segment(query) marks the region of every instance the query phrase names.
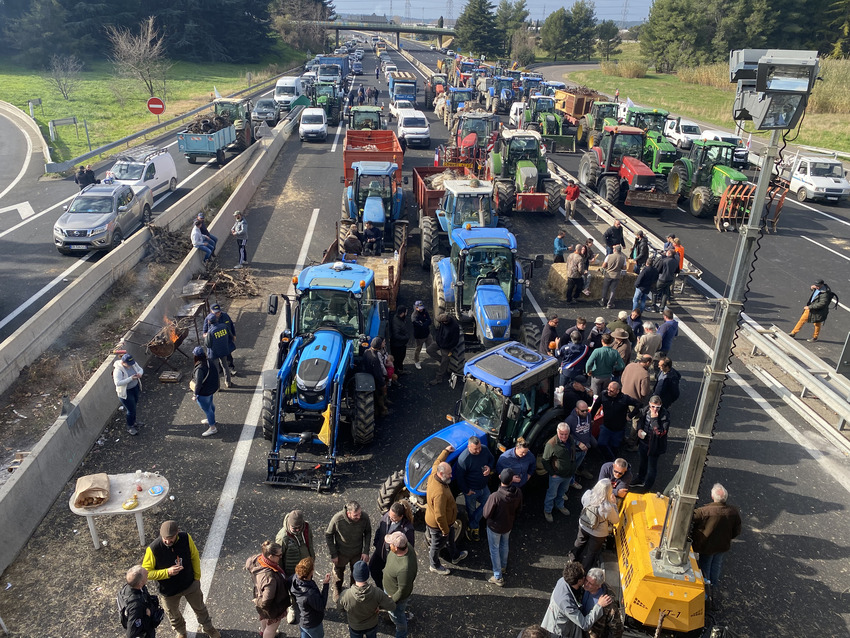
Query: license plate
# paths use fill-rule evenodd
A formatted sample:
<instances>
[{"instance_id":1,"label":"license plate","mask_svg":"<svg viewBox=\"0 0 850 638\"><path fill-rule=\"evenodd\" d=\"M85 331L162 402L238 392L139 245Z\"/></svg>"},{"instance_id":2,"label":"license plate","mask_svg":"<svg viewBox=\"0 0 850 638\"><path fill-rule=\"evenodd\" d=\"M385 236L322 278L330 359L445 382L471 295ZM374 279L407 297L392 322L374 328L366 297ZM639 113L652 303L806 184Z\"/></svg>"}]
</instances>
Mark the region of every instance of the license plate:
<instances>
[{"instance_id":1,"label":"license plate","mask_svg":"<svg viewBox=\"0 0 850 638\"><path fill-rule=\"evenodd\" d=\"M836 196L829 196L825 198L830 201L838 201L839 198Z\"/></svg>"},{"instance_id":2,"label":"license plate","mask_svg":"<svg viewBox=\"0 0 850 638\"><path fill-rule=\"evenodd\" d=\"M88 246L82 245L71 245L68 247L72 250L86 250Z\"/></svg>"}]
</instances>

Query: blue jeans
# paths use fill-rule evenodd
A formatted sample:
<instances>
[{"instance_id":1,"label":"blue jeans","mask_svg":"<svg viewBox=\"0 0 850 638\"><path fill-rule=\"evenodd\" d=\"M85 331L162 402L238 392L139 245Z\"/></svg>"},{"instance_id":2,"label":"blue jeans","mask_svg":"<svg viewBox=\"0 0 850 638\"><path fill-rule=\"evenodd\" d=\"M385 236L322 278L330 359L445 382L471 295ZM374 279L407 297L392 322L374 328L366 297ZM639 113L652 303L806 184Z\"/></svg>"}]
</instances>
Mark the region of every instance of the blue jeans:
<instances>
[{"instance_id":1,"label":"blue jeans","mask_svg":"<svg viewBox=\"0 0 850 638\"><path fill-rule=\"evenodd\" d=\"M409 603L410 598L408 598L396 603L396 607L394 611L389 611L388 613L396 628L395 638L407 638L408 634L408 623L406 613L406 609Z\"/></svg>"},{"instance_id":2,"label":"blue jeans","mask_svg":"<svg viewBox=\"0 0 850 638\"><path fill-rule=\"evenodd\" d=\"M551 514L556 501L562 507L563 495L575 477L562 477L555 475L549 475L549 486L547 490L544 502L544 512Z\"/></svg>"},{"instance_id":3,"label":"blue jeans","mask_svg":"<svg viewBox=\"0 0 850 638\"><path fill-rule=\"evenodd\" d=\"M719 583L724 553L718 553L709 555L700 554L698 563L703 575L704 580L710 581L713 587L717 587Z\"/></svg>"},{"instance_id":4,"label":"blue jeans","mask_svg":"<svg viewBox=\"0 0 850 638\"><path fill-rule=\"evenodd\" d=\"M213 395L206 396L198 395L197 398L197 402L205 414L210 426L216 426L215 413L215 407L213 401Z\"/></svg>"},{"instance_id":5,"label":"blue jeans","mask_svg":"<svg viewBox=\"0 0 850 638\"><path fill-rule=\"evenodd\" d=\"M138 384L131 388L127 387L127 399L118 398L124 407L126 412L126 417L127 427L130 428L134 426L136 421L136 408L140 395L141 388Z\"/></svg>"},{"instance_id":6,"label":"blue jeans","mask_svg":"<svg viewBox=\"0 0 850 638\"><path fill-rule=\"evenodd\" d=\"M644 292L637 288L633 297L633 310L639 309L642 313L645 309L648 298L648 293L644 293Z\"/></svg>"},{"instance_id":7,"label":"blue jeans","mask_svg":"<svg viewBox=\"0 0 850 638\"><path fill-rule=\"evenodd\" d=\"M204 262L208 261L212 255L213 249L212 247L206 244L201 245L195 247L204 253Z\"/></svg>"},{"instance_id":8,"label":"blue jeans","mask_svg":"<svg viewBox=\"0 0 850 638\"><path fill-rule=\"evenodd\" d=\"M488 542L492 567L495 579L502 578L502 570L507 567L509 550L509 540L510 532L500 534L493 531L488 526L487 531Z\"/></svg>"},{"instance_id":9,"label":"blue jeans","mask_svg":"<svg viewBox=\"0 0 850 638\"><path fill-rule=\"evenodd\" d=\"M474 490L472 495L465 494L464 499L469 520L469 530L478 531L483 512L483 508L491 492L487 486L478 490Z\"/></svg>"},{"instance_id":10,"label":"blue jeans","mask_svg":"<svg viewBox=\"0 0 850 638\"><path fill-rule=\"evenodd\" d=\"M311 628L300 627L300 638L324 638L325 634L324 632L323 623Z\"/></svg>"},{"instance_id":11,"label":"blue jeans","mask_svg":"<svg viewBox=\"0 0 850 638\"><path fill-rule=\"evenodd\" d=\"M639 453L639 468L636 484L644 484L646 491L650 492L656 478L657 473L658 455L648 455L649 446L640 442L638 451Z\"/></svg>"},{"instance_id":12,"label":"blue jeans","mask_svg":"<svg viewBox=\"0 0 850 638\"><path fill-rule=\"evenodd\" d=\"M609 429L602 425L600 431L598 442L601 451L606 461L610 461L615 459L617 455L617 450L622 443L625 431L614 431Z\"/></svg>"},{"instance_id":13,"label":"blue jeans","mask_svg":"<svg viewBox=\"0 0 850 638\"><path fill-rule=\"evenodd\" d=\"M582 451L578 449L578 446L576 446L576 470L580 469L581 465L587 454L587 451ZM573 476L570 481L570 485L575 482L575 476Z\"/></svg>"},{"instance_id":14,"label":"blue jeans","mask_svg":"<svg viewBox=\"0 0 850 638\"><path fill-rule=\"evenodd\" d=\"M349 627L349 632L350 638L377 638L377 625L369 630L355 630Z\"/></svg>"}]
</instances>

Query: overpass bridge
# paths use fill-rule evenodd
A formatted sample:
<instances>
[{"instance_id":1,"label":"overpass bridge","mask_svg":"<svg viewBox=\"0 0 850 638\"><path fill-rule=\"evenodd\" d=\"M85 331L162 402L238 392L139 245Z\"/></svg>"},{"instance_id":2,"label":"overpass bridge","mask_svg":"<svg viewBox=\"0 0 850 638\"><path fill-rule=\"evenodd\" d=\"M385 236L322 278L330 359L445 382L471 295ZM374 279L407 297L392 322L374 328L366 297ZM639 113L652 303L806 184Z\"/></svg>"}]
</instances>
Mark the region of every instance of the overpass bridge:
<instances>
[{"instance_id":1,"label":"overpass bridge","mask_svg":"<svg viewBox=\"0 0 850 638\"><path fill-rule=\"evenodd\" d=\"M339 32L345 30L379 32L394 33L396 37L396 46L400 49L400 33L424 34L437 37L439 46L442 46L442 37L447 36L456 36L455 29L412 25L401 25L390 23L359 22L349 21L304 21L295 21L295 24L308 24L335 31L336 46L339 46Z\"/></svg>"}]
</instances>

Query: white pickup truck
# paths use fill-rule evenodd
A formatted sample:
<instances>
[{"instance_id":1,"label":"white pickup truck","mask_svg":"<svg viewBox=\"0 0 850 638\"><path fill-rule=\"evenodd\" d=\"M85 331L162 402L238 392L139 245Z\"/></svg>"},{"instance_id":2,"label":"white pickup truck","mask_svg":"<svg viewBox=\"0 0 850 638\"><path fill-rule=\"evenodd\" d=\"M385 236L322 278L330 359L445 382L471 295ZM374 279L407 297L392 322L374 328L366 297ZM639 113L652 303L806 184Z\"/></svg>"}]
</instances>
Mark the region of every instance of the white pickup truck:
<instances>
[{"instance_id":1,"label":"white pickup truck","mask_svg":"<svg viewBox=\"0 0 850 638\"><path fill-rule=\"evenodd\" d=\"M694 141L700 138L702 132L700 126L694 122L677 118L675 119L668 119L665 124L663 134L675 145L681 149L689 149Z\"/></svg>"},{"instance_id":2,"label":"white pickup truck","mask_svg":"<svg viewBox=\"0 0 850 638\"><path fill-rule=\"evenodd\" d=\"M780 178L796 196L797 201L802 202L809 200L823 200L830 202L846 201L850 196L850 183L845 176L843 164L835 157L798 155L793 157L789 164L780 168Z\"/></svg>"}]
</instances>

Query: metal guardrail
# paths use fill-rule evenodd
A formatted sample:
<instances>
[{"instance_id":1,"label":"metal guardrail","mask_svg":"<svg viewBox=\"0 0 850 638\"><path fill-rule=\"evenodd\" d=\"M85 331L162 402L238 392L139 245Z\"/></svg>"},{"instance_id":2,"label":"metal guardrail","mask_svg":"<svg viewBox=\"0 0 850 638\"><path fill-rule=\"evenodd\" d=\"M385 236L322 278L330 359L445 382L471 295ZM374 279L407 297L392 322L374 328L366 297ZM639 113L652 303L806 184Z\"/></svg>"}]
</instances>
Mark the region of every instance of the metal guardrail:
<instances>
[{"instance_id":1,"label":"metal guardrail","mask_svg":"<svg viewBox=\"0 0 850 638\"><path fill-rule=\"evenodd\" d=\"M45 164L45 173L60 173L66 171L88 159L99 156L113 149L124 145L129 146L129 142L142 137L146 137L154 132L167 128L209 108L209 104L206 104L161 123L97 148L89 152L64 162L49 162ZM299 76L303 65L299 65L267 80L231 94L226 97L235 97L258 89L277 81L278 78L290 75L297 71Z\"/></svg>"}]
</instances>

